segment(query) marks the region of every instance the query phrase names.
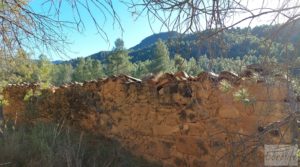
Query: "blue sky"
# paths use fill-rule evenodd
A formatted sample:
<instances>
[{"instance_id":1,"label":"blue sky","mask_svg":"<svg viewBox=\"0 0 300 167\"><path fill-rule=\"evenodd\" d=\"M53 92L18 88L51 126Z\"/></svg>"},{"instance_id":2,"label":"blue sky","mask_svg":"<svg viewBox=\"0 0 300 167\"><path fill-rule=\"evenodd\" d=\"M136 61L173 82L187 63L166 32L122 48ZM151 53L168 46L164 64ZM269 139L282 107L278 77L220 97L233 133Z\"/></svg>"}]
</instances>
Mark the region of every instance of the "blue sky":
<instances>
[{"instance_id":1,"label":"blue sky","mask_svg":"<svg viewBox=\"0 0 300 167\"><path fill-rule=\"evenodd\" d=\"M109 16L105 24L101 25L105 32L106 32L110 42L105 41L97 32L96 28L87 13L88 12L82 11L82 17L85 21L85 30L81 33L74 30L68 29L64 30L68 38L71 43L68 50L67 55L69 57L52 55L52 60L63 59L67 59L79 57L84 57L103 50L111 50L114 45L114 41L118 38L122 38L124 40L126 49L136 45L144 38L153 34L148 22L147 17L141 16L138 20L134 20L134 18L128 10L126 6L118 1L114 1L115 8L120 18L122 26L124 30L123 33L117 25L113 26L113 21ZM66 5L62 5L61 12L62 10L61 17L67 19L71 19L72 15L70 8ZM40 0L33 0L30 5L34 10L43 11ZM154 28L154 32L156 33L160 32L160 25L157 21L151 24ZM98 22L103 23L103 16L96 9L94 14L100 21ZM44 6L44 11L48 8Z\"/></svg>"},{"instance_id":2,"label":"blue sky","mask_svg":"<svg viewBox=\"0 0 300 167\"><path fill-rule=\"evenodd\" d=\"M105 50L110 50L114 47L114 42L117 38L121 38L124 40L126 48L129 48L139 43L142 39L155 33L163 32L167 29L160 30L160 25L161 25L158 21L154 22L150 22L153 29L151 29L147 17L141 16L137 21L128 10L127 7L118 0L113 0L113 4L118 15L119 15L124 32L122 33L121 29L117 26L113 26L113 20L108 15L106 23L103 22L104 18L100 11L92 7L91 9L94 15L101 25L101 26L106 33L109 39L109 42L105 41L97 32L96 28L86 10L80 9L81 16L84 21L85 26L85 30L81 33L74 30L68 29L64 29L64 33L67 35L68 39L71 43L68 47L67 56L58 56L54 54L50 56L52 60L65 60L78 57L84 57ZM72 19L72 11L69 4L61 4L61 18L67 20ZM30 5L35 11L44 12L50 7L46 5L41 6L41 0L31 0ZM250 4L249 3L250 8L256 8L261 2L261 0L252 0ZM262 20L254 21L253 20L252 25L265 24L265 20L269 17L264 16ZM238 26L244 27L249 25L247 22L243 23ZM269 7L277 3L271 3L267 1ZM233 21L242 16L240 15L234 17ZM62 1L63 3L68 2L66 1ZM43 53L47 55L47 53Z\"/></svg>"}]
</instances>

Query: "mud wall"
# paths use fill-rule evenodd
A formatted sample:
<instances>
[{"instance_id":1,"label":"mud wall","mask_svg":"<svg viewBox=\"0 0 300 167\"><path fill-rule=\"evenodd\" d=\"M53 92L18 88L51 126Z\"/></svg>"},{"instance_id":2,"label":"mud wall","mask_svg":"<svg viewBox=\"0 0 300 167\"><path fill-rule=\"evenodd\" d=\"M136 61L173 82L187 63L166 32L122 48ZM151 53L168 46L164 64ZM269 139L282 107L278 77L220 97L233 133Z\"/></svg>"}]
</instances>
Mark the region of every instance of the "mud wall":
<instances>
[{"instance_id":1,"label":"mud wall","mask_svg":"<svg viewBox=\"0 0 300 167\"><path fill-rule=\"evenodd\" d=\"M9 100L9 105L4 107L4 116L6 120L14 120L18 125L27 122L34 122L38 120L63 122L65 120L75 127L95 133L100 133L108 137L119 140L125 147L131 150L136 154L141 155L151 160L161 161L166 166L208 166L257 166L263 164L263 144L291 143L291 135L290 130L284 120L288 119L288 108L287 91L285 82L279 79L270 84L252 77L239 77L227 72L223 72L218 76L207 73L202 73L195 77L188 76L184 73L171 74L149 77L143 81L127 76L112 77L102 80L70 84L45 90L38 96L32 96L28 101L24 101L24 97L29 90L38 91L39 86L33 84L11 85L5 89L5 98ZM246 90L248 95L237 100L234 95L242 89ZM231 85L222 89L224 80Z\"/></svg>"}]
</instances>

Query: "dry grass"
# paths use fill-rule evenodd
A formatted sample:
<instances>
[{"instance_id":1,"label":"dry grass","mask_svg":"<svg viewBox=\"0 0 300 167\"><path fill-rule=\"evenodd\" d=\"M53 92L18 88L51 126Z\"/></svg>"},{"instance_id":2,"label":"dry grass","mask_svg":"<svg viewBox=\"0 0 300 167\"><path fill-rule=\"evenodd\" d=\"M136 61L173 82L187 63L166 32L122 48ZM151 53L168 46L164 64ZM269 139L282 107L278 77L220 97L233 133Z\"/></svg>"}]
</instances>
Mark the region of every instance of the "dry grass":
<instances>
[{"instance_id":1,"label":"dry grass","mask_svg":"<svg viewBox=\"0 0 300 167\"><path fill-rule=\"evenodd\" d=\"M69 128L59 128L54 124L45 124L41 123L34 126L25 126L14 130L11 128L6 128L3 135L0 138L0 167L5 166L20 167L18 166L41 167L39 166L48 167L79 167L83 166L108 167L144 167L161 166L144 160L140 157L136 157L127 151L121 148L118 142L107 139L101 136L96 136L82 132L72 130Z\"/></svg>"}]
</instances>

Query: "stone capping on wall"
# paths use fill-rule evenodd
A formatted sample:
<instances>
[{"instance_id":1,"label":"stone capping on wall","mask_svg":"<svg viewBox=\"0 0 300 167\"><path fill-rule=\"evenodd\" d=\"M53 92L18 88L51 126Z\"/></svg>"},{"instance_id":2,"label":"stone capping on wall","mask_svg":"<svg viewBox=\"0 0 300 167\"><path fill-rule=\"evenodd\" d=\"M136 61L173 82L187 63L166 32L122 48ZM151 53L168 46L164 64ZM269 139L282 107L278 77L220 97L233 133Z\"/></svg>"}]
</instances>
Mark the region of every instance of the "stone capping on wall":
<instances>
[{"instance_id":1,"label":"stone capping on wall","mask_svg":"<svg viewBox=\"0 0 300 167\"><path fill-rule=\"evenodd\" d=\"M29 90L39 90L39 85L35 83L12 84L4 89L4 95L8 100L10 105L4 107L4 119L15 121L19 124L26 123L33 123L37 121L58 121L64 119L75 128L103 135L107 137L116 139L135 154L141 155L151 160L160 161L165 166L208 166L258 166L263 164L263 144L290 143L292 135L288 125L289 117L286 84L283 77L277 79L271 86L262 79L251 78L260 74L255 71L248 70L240 75L224 71L219 74L204 71L195 77L190 76L184 72L178 72L174 74L169 73L147 76L141 80L127 75L112 76L107 78L80 83L76 82L65 84L59 87L52 87L41 91L42 95L38 97L34 97L29 101L24 101L24 97ZM236 100L233 95L241 89L248 90L244 98L254 99L252 104ZM219 85L224 79L231 85L231 89L225 92L219 89Z\"/></svg>"}]
</instances>

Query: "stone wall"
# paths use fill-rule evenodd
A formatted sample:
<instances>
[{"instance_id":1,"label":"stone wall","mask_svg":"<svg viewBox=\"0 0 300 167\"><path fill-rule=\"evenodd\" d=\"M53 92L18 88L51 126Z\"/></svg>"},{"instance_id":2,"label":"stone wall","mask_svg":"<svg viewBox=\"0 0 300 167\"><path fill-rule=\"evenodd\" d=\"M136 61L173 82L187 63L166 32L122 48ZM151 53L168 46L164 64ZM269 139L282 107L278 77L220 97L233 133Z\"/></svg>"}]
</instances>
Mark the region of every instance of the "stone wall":
<instances>
[{"instance_id":1,"label":"stone wall","mask_svg":"<svg viewBox=\"0 0 300 167\"><path fill-rule=\"evenodd\" d=\"M217 75L204 72L195 77L188 76L182 72L174 75L168 74L148 77L142 81L128 76L111 77L103 80L69 84L60 87L43 90L41 95L32 97L27 101L23 100L28 90L38 91L39 86L33 84L11 85L5 89L4 94L10 105L4 107L4 117L8 120L15 120L16 124L33 123L38 120L63 122L65 120L74 127L95 133L99 133L111 138L117 139L124 146L136 154L141 155L151 160L161 161L166 166L189 166L193 167L204 166L258 166L263 164L263 144L291 143L291 135L288 123L288 109L287 90L284 80L276 79L271 85L262 80L251 77L239 77L228 72L223 72ZM238 91L244 89L250 95L245 99L235 99L233 95ZM223 91L221 84L225 79L232 87Z\"/></svg>"}]
</instances>

